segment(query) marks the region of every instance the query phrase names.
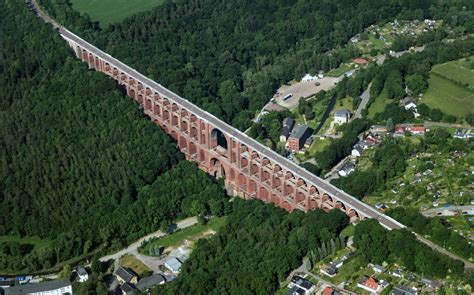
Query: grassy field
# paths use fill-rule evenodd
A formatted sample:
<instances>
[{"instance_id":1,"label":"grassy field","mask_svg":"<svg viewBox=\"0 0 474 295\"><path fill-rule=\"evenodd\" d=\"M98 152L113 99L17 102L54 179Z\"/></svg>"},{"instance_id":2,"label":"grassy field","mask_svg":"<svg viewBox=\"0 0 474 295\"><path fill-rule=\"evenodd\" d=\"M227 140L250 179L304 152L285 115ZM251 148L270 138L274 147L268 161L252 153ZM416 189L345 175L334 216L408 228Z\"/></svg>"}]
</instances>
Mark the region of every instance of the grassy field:
<instances>
[{"instance_id":1,"label":"grassy field","mask_svg":"<svg viewBox=\"0 0 474 295\"><path fill-rule=\"evenodd\" d=\"M379 96L375 98L373 102L370 105L368 109L368 118L373 119L375 116L375 114L380 113L384 111L386 105L389 104L390 100L388 97L387 90L383 89Z\"/></svg>"},{"instance_id":2,"label":"grassy field","mask_svg":"<svg viewBox=\"0 0 474 295\"><path fill-rule=\"evenodd\" d=\"M428 90L421 101L432 108L438 108L445 113L457 116L465 116L466 114L474 109L474 92L471 92L464 88L455 84L448 80L435 75L431 75L429 81L429 86Z\"/></svg>"},{"instance_id":3,"label":"grassy field","mask_svg":"<svg viewBox=\"0 0 474 295\"><path fill-rule=\"evenodd\" d=\"M434 66L432 71L442 76L447 78L456 80L462 83L466 83L470 86L474 86L474 69L471 69L471 63L474 63L474 61L472 61L473 57L468 60L464 59L457 60Z\"/></svg>"},{"instance_id":4,"label":"grassy field","mask_svg":"<svg viewBox=\"0 0 474 295\"><path fill-rule=\"evenodd\" d=\"M125 18L137 13L149 10L163 3L165 0L72 0L72 7L82 14L88 14L94 22L99 20L101 27L105 27L114 22L117 22Z\"/></svg>"},{"instance_id":5,"label":"grassy field","mask_svg":"<svg viewBox=\"0 0 474 295\"><path fill-rule=\"evenodd\" d=\"M24 238L13 236L0 236L0 242L17 242L20 244L30 244L34 246L35 247L46 247L51 245L51 241L47 240L40 239L39 237L22 237Z\"/></svg>"},{"instance_id":6,"label":"grassy field","mask_svg":"<svg viewBox=\"0 0 474 295\"><path fill-rule=\"evenodd\" d=\"M170 247L177 247L184 243L185 240L191 241L195 241L202 237L210 230L217 232L225 223L225 217L213 217L206 225L199 224L183 229L159 239L153 240L145 244L139 248L139 252L143 253L148 255L151 247L159 246Z\"/></svg>"},{"instance_id":7,"label":"grassy field","mask_svg":"<svg viewBox=\"0 0 474 295\"><path fill-rule=\"evenodd\" d=\"M150 269L144 264L133 256L131 255L125 255L120 258L120 265L127 268L131 269L140 277L142 277L144 273L150 272Z\"/></svg>"}]
</instances>

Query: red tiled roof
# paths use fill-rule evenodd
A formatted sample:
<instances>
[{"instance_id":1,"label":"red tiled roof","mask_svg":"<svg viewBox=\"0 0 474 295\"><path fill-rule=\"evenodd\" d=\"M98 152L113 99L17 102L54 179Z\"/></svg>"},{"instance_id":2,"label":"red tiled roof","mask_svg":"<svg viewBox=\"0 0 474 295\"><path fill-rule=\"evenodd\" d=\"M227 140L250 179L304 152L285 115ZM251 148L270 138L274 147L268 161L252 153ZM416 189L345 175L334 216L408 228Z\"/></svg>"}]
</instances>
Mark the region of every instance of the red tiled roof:
<instances>
[{"instance_id":1,"label":"red tiled roof","mask_svg":"<svg viewBox=\"0 0 474 295\"><path fill-rule=\"evenodd\" d=\"M376 290L378 289L379 285L375 279L371 277L370 277L365 281L365 285L370 288Z\"/></svg>"},{"instance_id":2,"label":"red tiled roof","mask_svg":"<svg viewBox=\"0 0 474 295\"><path fill-rule=\"evenodd\" d=\"M357 64L361 64L364 65L368 64L368 60L364 58L354 58L352 61Z\"/></svg>"}]
</instances>

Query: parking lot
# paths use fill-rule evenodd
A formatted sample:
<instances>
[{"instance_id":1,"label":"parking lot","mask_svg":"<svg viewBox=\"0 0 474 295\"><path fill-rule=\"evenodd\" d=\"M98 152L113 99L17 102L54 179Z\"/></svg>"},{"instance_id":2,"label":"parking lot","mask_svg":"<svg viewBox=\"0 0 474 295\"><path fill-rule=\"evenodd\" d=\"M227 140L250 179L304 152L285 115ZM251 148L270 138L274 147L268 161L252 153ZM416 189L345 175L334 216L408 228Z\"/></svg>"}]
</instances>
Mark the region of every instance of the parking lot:
<instances>
[{"instance_id":1,"label":"parking lot","mask_svg":"<svg viewBox=\"0 0 474 295\"><path fill-rule=\"evenodd\" d=\"M328 90L332 88L336 83L340 81L340 77L336 78L332 77L325 77L314 81L302 82L295 82L290 85L284 85L278 89L277 93L274 96L276 103L291 110L297 106L300 97L308 98L322 90ZM291 94L293 95L286 100L282 100L286 95Z\"/></svg>"}]
</instances>

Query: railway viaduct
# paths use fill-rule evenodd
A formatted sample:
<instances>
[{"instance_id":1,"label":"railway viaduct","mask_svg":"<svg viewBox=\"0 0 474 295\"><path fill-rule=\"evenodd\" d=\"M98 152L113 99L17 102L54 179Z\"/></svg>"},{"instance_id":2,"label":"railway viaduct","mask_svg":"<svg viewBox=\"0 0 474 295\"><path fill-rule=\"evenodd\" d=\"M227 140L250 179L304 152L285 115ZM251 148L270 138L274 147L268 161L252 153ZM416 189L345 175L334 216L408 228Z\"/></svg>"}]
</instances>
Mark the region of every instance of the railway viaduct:
<instances>
[{"instance_id":1,"label":"railway viaduct","mask_svg":"<svg viewBox=\"0 0 474 295\"><path fill-rule=\"evenodd\" d=\"M186 158L197 163L199 168L218 178L224 177L227 193L246 199L256 198L265 202L272 203L288 211L297 210L307 211L319 208L328 211L336 208L345 212L353 222L369 218L375 218L387 229L397 229L405 227L388 216L382 214L371 207L330 184L276 153L265 146L150 79L87 42L63 27L58 27L60 34L74 51L77 57L88 64L90 68L103 73L115 80L126 89L127 95L134 99L141 107L146 115L176 141L179 148Z\"/></svg>"}]
</instances>

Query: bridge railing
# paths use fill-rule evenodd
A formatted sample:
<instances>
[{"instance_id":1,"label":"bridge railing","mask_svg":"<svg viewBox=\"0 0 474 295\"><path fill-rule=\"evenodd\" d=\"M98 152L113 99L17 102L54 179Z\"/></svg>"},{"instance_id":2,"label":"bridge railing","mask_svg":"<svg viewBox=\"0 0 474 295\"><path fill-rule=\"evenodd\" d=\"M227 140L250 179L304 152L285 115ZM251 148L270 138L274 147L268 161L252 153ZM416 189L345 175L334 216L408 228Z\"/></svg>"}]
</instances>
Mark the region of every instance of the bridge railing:
<instances>
[{"instance_id":1,"label":"bridge railing","mask_svg":"<svg viewBox=\"0 0 474 295\"><path fill-rule=\"evenodd\" d=\"M282 167L303 179L308 183L320 188L322 183L329 189L323 189L338 198L344 197L351 200L351 202L363 207L370 211L373 215L368 217L374 217L383 223L383 219L387 220L401 228L406 227L392 218L379 212L374 208L368 205L308 171L304 168L292 162L255 140L251 138L246 134L230 125L178 95L149 78L117 59L99 49L63 27L60 27L59 32L63 38L77 44L83 48L105 60L111 65L132 76L138 81L142 82L143 85L150 88L166 97L171 101L176 103L189 110L202 120L218 129L229 136L251 147L268 158ZM349 204L354 210L359 211L353 204ZM303 176L301 172L308 175Z\"/></svg>"}]
</instances>

